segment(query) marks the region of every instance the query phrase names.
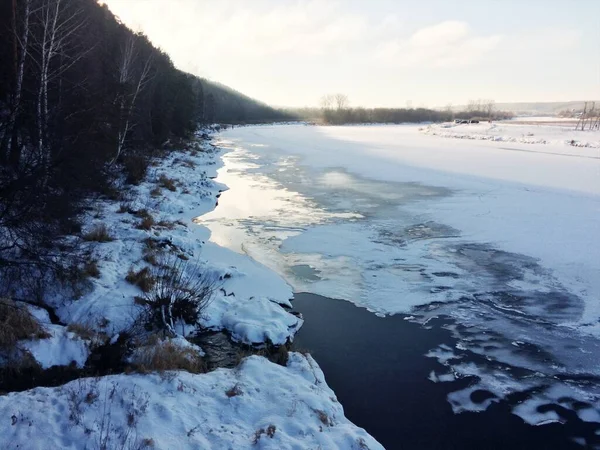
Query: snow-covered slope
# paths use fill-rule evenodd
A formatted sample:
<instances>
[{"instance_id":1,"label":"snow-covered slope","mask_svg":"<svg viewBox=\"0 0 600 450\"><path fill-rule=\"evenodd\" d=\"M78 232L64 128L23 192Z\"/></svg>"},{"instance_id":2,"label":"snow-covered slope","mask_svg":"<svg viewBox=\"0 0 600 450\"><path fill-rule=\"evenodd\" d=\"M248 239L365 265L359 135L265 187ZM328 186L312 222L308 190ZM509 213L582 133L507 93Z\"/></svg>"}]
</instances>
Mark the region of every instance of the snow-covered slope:
<instances>
[{"instance_id":1,"label":"snow-covered slope","mask_svg":"<svg viewBox=\"0 0 600 450\"><path fill-rule=\"evenodd\" d=\"M3 419L0 449L21 448L31 450L62 449L235 449L301 449L312 448L335 449L384 449L373 438L345 418L342 408L314 360L297 353L291 353L287 367L282 367L256 356L249 357L235 369L220 369L204 375L193 375L185 372L139 375L118 375L93 379L81 379L57 388L38 388L30 391L0 396L0 415Z\"/></svg>"}]
</instances>

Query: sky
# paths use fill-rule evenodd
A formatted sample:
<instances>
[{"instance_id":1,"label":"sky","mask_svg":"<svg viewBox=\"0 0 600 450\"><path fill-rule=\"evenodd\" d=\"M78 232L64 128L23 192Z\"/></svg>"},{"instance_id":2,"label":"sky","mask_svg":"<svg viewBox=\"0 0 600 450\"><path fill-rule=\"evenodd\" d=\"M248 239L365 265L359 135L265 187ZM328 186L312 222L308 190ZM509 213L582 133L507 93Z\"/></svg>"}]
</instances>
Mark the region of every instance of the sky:
<instances>
[{"instance_id":1,"label":"sky","mask_svg":"<svg viewBox=\"0 0 600 450\"><path fill-rule=\"evenodd\" d=\"M496 102L514 102L600 100L600 0L594 0L320 0L104 0L110 9L128 26L147 35L155 45L169 54L177 67L190 73L222 83L273 106L318 106L323 94L346 93L352 106L384 107L465 105L471 99L490 99Z\"/></svg>"}]
</instances>

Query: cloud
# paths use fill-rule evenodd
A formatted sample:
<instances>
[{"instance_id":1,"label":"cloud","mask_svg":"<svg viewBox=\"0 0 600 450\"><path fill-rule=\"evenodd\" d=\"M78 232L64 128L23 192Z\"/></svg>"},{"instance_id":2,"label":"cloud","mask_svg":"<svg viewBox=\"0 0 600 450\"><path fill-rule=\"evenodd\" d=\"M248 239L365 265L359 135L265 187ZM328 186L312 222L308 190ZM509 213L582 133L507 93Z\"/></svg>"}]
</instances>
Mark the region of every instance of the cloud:
<instances>
[{"instance_id":1,"label":"cloud","mask_svg":"<svg viewBox=\"0 0 600 450\"><path fill-rule=\"evenodd\" d=\"M395 38L379 43L376 48L375 57L378 61L391 66L410 67L450 67L470 65L478 61L481 57L495 48L502 41L502 36L498 35L484 36L475 36L467 23L458 21L445 21L438 24L419 29L407 38Z\"/></svg>"}]
</instances>

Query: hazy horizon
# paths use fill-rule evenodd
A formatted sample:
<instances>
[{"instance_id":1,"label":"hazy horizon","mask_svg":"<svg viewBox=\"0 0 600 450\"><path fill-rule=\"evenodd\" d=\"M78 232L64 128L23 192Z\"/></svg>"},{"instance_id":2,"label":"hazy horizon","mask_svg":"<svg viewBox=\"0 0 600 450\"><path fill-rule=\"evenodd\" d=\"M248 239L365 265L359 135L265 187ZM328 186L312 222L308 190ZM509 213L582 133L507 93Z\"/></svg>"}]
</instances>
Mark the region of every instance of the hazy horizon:
<instances>
[{"instance_id":1,"label":"hazy horizon","mask_svg":"<svg viewBox=\"0 0 600 450\"><path fill-rule=\"evenodd\" d=\"M159 47L169 54L178 68L224 84L275 107L316 107L324 93L342 92L349 96L351 106L380 107L442 107L449 104L464 105L471 99L486 98L500 103L585 101L600 97L600 60L597 47L600 37L597 19L600 15L600 2L582 0L575 3L552 1L480 1L466 0L454 5L438 0L417 3L391 0L357 1L323 1L261 0L250 2L238 0L173 0L167 3L157 0L105 0L111 10L128 26L144 33Z\"/></svg>"}]
</instances>

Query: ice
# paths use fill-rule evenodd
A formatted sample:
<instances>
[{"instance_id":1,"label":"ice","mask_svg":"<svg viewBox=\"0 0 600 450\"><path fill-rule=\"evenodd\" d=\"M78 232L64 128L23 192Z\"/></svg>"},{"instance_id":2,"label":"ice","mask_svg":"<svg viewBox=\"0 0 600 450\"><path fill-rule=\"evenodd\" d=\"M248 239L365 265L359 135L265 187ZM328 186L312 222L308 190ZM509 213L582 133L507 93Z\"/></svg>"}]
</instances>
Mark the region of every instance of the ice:
<instances>
[{"instance_id":1,"label":"ice","mask_svg":"<svg viewBox=\"0 0 600 450\"><path fill-rule=\"evenodd\" d=\"M378 314L407 313L425 326L434 317L448 317L460 326L451 331L458 342L452 353L442 348L431 350L458 377L470 376L479 381L473 389L492 393L497 400L539 385L561 387L585 376L591 380L576 395L591 395L592 410L599 410L598 383L600 372L595 357L600 350L600 257L600 164L597 132L575 132L571 127L505 122L490 128L490 124L424 128L412 125L347 127L271 126L241 128L223 132L221 144L227 151L218 179L230 187L218 208L199 221L210 229L211 240L256 260L279 273L294 289L349 300ZM451 397L456 411L485 410L492 400L473 404L470 391ZM467 139L455 139L449 131L472 135ZM478 133L490 135L493 139L476 139ZM470 366L459 361L475 361Z\"/></svg>"}]
</instances>

